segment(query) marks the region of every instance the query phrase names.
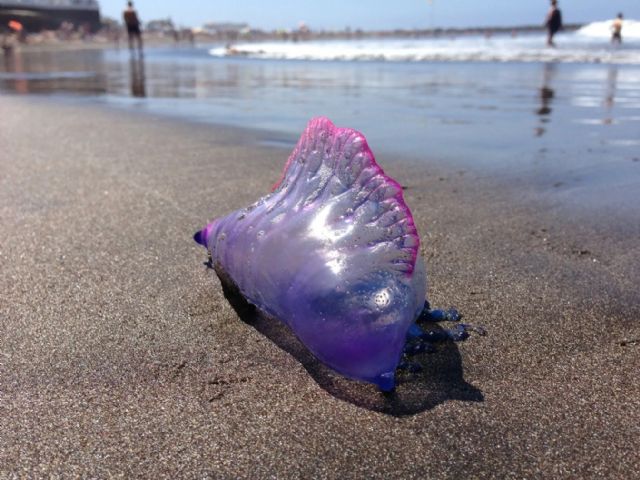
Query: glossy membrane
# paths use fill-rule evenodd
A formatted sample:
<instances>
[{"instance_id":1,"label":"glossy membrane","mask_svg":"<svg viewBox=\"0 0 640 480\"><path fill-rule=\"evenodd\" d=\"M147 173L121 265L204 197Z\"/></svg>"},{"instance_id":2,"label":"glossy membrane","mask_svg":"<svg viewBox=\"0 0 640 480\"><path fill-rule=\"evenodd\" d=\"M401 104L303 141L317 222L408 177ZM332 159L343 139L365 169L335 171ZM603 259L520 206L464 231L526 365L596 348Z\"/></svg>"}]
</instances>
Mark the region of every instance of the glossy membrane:
<instances>
[{"instance_id":1,"label":"glossy membrane","mask_svg":"<svg viewBox=\"0 0 640 480\"><path fill-rule=\"evenodd\" d=\"M345 376L374 383L386 390L393 388L395 371L401 356L407 332L421 311L425 300L426 284L424 265L419 255L419 238L410 212L403 199L401 187L378 167L363 135L354 130L337 128L326 118L316 118L310 122L286 164L282 177L273 191L250 206L212 222L196 235L196 240L207 247L214 263L230 277L247 300L263 312L285 322L318 359Z\"/></svg>"}]
</instances>

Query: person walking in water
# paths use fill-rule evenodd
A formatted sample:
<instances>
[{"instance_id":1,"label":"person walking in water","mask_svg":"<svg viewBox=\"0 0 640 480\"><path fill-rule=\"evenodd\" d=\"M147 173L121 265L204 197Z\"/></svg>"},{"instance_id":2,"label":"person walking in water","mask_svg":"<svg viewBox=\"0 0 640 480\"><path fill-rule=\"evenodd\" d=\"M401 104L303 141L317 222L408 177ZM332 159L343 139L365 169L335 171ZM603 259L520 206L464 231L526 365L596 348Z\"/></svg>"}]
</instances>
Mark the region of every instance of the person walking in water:
<instances>
[{"instance_id":1,"label":"person walking in water","mask_svg":"<svg viewBox=\"0 0 640 480\"><path fill-rule=\"evenodd\" d=\"M623 14L619 13L617 17L613 22L611 27L612 33L611 44L622 44L622 35L621 35L623 24Z\"/></svg>"},{"instance_id":2,"label":"person walking in water","mask_svg":"<svg viewBox=\"0 0 640 480\"><path fill-rule=\"evenodd\" d=\"M547 29L548 34L547 39L547 45L551 47L555 47L553 40L553 38L558 31L562 28L562 18L560 9L557 6L557 0L551 0L551 6L549 11L546 17L545 25Z\"/></svg>"},{"instance_id":3,"label":"person walking in water","mask_svg":"<svg viewBox=\"0 0 640 480\"><path fill-rule=\"evenodd\" d=\"M143 49L143 44L140 26L140 22L136 10L134 9L132 1L127 1L127 7L123 13L123 18L127 29L128 35L129 47L132 52L134 48L134 39L136 42L139 53L141 54Z\"/></svg>"}]
</instances>

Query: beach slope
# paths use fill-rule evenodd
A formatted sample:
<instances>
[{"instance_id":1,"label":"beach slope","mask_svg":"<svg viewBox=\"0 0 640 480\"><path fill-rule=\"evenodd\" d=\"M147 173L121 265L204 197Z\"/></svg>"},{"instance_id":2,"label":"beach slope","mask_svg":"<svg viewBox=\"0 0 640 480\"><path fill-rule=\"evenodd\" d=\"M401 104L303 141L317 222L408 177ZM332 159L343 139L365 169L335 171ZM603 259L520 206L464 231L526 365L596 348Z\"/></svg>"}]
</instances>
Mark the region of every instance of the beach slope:
<instances>
[{"instance_id":1,"label":"beach slope","mask_svg":"<svg viewBox=\"0 0 640 480\"><path fill-rule=\"evenodd\" d=\"M256 201L278 178L289 151L260 143L267 133L191 124L97 107L4 95L0 99L0 292L0 477L293 478L629 478L640 470L640 342L638 285L640 256L636 226L567 218L561 211L518 200L517 194L480 176L439 166L378 159L387 172L407 187L404 194L414 213L428 267L430 300L437 306L457 305L470 323L484 325L490 333L418 358L426 371L401 381L396 397L383 397L371 386L346 381L322 369L284 330L257 318L246 306L228 301L215 274L204 266L206 252L192 241L192 234L210 219Z\"/></svg>"}]
</instances>

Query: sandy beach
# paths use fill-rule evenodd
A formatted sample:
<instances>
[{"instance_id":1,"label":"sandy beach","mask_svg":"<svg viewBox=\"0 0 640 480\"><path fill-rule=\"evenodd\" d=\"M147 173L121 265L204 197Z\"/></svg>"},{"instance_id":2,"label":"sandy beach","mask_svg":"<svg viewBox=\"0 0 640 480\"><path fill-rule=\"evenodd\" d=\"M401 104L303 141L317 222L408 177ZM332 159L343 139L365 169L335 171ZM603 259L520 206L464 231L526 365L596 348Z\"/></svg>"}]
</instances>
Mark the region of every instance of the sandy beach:
<instances>
[{"instance_id":1,"label":"sandy beach","mask_svg":"<svg viewBox=\"0 0 640 480\"><path fill-rule=\"evenodd\" d=\"M268 145L269 133L187 122L126 111L6 94L0 97L0 266L0 478L84 477L112 478L632 478L640 469L640 324L640 249L638 224L605 212L569 212L544 199L518 196L518 184L503 185L481 173L429 162L405 162L378 156L379 164L403 185L421 236L429 277L429 299L434 306L457 306L469 322L484 326L489 333L420 357L424 372L402 377L395 396L384 397L374 387L345 380L323 369L285 330L230 305L215 274L203 265L207 255L191 238L209 219L243 207L265 194L278 178L289 150Z\"/></svg>"}]
</instances>

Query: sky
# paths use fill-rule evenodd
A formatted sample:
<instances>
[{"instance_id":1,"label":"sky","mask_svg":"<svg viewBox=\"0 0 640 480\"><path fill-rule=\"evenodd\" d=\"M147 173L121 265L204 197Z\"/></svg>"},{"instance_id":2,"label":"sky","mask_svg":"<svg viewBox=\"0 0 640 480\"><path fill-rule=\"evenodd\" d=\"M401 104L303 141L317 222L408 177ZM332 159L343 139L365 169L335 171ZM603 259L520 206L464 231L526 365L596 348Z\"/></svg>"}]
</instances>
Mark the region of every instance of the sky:
<instances>
[{"instance_id":1,"label":"sky","mask_svg":"<svg viewBox=\"0 0 640 480\"><path fill-rule=\"evenodd\" d=\"M411 28L530 25L542 23L549 4L546 0L338 0L135 0L134 4L143 22L151 20L170 17L178 26L199 26L207 22L247 22L250 26L267 30L282 28L288 29L296 28L302 21L312 29L342 29L346 27L366 29L387 30L398 28ZM640 0L559 0L565 23L585 23L612 18L619 12L624 12L626 19L640 19ZM126 2L118 0L99 0L102 15L120 19L122 10Z\"/></svg>"}]
</instances>

